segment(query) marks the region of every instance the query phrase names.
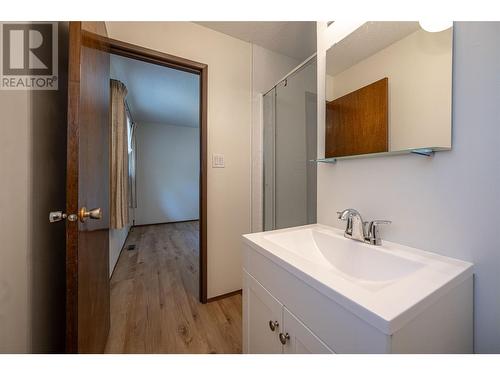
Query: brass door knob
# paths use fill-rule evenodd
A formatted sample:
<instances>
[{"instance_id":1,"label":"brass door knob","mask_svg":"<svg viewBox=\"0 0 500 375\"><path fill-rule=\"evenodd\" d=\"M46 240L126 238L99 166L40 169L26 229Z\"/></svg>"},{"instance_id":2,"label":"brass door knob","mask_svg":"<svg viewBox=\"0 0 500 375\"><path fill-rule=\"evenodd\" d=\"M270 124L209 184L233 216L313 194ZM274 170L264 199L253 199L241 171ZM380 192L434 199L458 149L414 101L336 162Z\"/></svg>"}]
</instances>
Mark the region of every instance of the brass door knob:
<instances>
[{"instance_id":1,"label":"brass door knob","mask_svg":"<svg viewBox=\"0 0 500 375\"><path fill-rule=\"evenodd\" d=\"M88 218L99 220L102 218L102 209L100 208L95 208L88 211L86 207L82 207L79 211L78 216L81 222L86 222L84 221Z\"/></svg>"}]
</instances>

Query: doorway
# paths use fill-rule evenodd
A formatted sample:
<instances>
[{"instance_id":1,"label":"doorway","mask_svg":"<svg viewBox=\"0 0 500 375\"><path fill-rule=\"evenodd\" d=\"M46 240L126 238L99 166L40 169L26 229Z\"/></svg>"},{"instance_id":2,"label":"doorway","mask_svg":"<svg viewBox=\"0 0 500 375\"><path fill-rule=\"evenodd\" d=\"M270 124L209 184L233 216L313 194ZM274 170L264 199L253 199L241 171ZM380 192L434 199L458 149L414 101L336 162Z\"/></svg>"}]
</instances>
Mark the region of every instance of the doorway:
<instances>
[{"instance_id":1,"label":"doorway","mask_svg":"<svg viewBox=\"0 0 500 375\"><path fill-rule=\"evenodd\" d=\"M98 35L84 31L84 38L91 40L99 40L101 45L105 45L108 52L112 55L117 56L172 69L193 74L199 76L199 109L198 113L199 119L199 300L202 304L207 302L207 121L208 67L207 65L145 48Z\"/></svg>"},{"instance_id":2,"label":"doorway","mask_svg":"<svg viewBox=\"0 0 500 375\"><path fill-rule=\"evenodd\" d=\"M200 115L200 76L193 73L110 53L111 103L111 121L112 135L121 124L115 124L115 119L124 120L115 114L117 106L125 113L127 128L127 139L129 187L129 225L110 228L110 269L114 269L110 279L110 309L111 323L105 353L232 353L241 351L238 339L221 336L213 340L221 332L229 331L235 336L239 311L237 307L238 297L224 303L217 309L199 304L200 225L199 221ZM218 322L224 321L228 315L235 324L222 330ZM116 137L112 136L111 148L114 153ZM115 176L113 161L111 176Z\"/></svg>"},{"instance_id":3,"label":"doorway","mask_svg":"<svg viewBox=\"0 0 500 375\"><path fill-rule=\"evenodd\" d=\"M207 158L207 81L208 67L204 64L173 56L108 38L103 22L70 22L69 47L68 122L66 204L66 266L66 353L103 353L110 325L109 272L109 231L110 225L109 196L110 151L109 116L110 81L109 61L112 54L197 75L199 79L199 272L197 304L207 302Z\"/></svg>"}]
</instances>

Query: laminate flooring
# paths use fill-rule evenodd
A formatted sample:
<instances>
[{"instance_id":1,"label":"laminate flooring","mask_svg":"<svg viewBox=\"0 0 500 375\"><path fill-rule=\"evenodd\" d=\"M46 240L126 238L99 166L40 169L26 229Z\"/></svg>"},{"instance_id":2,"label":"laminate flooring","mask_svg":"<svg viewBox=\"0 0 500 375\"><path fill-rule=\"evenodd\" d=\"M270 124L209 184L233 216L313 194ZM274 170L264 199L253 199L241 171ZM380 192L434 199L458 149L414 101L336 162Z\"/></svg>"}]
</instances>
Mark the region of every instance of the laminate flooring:
<instances>
[{"instance_id":1,"label":"laminate flooring","mask_svg":"<svg viewBox=\"0 0 500 375\"><path fill-rule=\"evenodd\" d=\"M111 281L111 325L105 353L242 353L242 299L240 294L202 305L198 299L199 237L199 221L186 222L135 227L132 228L113 273ZM135 250L127 250L129 245L135 245Z\"/></svg>"}]
</instances>

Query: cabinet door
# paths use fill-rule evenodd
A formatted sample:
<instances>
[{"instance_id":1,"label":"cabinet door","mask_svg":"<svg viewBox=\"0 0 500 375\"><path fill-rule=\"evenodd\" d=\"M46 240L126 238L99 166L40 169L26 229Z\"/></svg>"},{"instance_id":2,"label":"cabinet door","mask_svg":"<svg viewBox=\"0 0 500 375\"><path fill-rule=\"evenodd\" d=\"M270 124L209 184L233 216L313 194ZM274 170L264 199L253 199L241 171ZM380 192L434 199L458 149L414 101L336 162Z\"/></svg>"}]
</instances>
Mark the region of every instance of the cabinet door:
<instances>
[{"instance_id":1,"label":"cabinet door","mask_svg":"<svg viewBox=\"0 0 500 375\"><path fill-rule=\"evenodd\" d=\"M285 307L283 307L283 329L281 330L280 339L283 346L283 352L286 354L329 354L334 352L328 347L296 317Z\"/></svg>"},{"instance_id":2,"label":"cabinet door","mask_svg":"<svg viewBox=\"0 0 500 375\"><path fill-rule=\"evenodd\" d=\"M283 305L270 294L259 282L246 272L243 272L244 276L243 295L243 349L244 353L255 354L282 354L282 346L279 340L280 327L282 323L282 309ZM276 325L273 332L271 325Z\"/></svg>"}]
</instances>

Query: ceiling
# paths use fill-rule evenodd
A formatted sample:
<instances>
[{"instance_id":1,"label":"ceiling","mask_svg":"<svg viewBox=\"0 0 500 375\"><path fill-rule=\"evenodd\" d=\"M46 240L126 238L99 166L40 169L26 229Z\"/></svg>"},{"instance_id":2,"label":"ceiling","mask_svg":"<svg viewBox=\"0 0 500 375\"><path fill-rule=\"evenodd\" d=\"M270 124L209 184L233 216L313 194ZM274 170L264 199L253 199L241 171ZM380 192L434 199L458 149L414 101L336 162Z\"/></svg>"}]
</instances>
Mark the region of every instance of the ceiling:
<instances>
[{"instance_id":1,"label":"ceiling","mask_svg":"<svg viewBox=\"0 0 500 375\"><path fill-rule=\"evenodd\" d=\"M330 48L327 52L327 75L334 76L399 40L420 29L419 22L395 21L385 21L383 22L368 22L364 24L344 39Z\"/></svg>"},{"instance_id":2,"label":"ceiling","mask_svg":"<svg viewBox=\"0 0 500 375\"><path fill-rule=\"evenodd\" d=\"M201 25L245 41L253 43L268 49L296 59L302 61L311 56L316 50L316 21L293 21L289 22L283 21L254 21L252 22L240 21L238 22L195 22Z\"/></svg>"},{"instance_id":3,"label":"ceiling","mask_svg":"<svg viewBox=\"0 0 500 375\"><path fill-rule=\"evenodd\" d=\"M129 90L126 99L134 121L138 123L159 123L171 125L194 127L199 127L199 76L194 74L111 54L111 78L122 81Z\"/></svg>"}]
</instances>

